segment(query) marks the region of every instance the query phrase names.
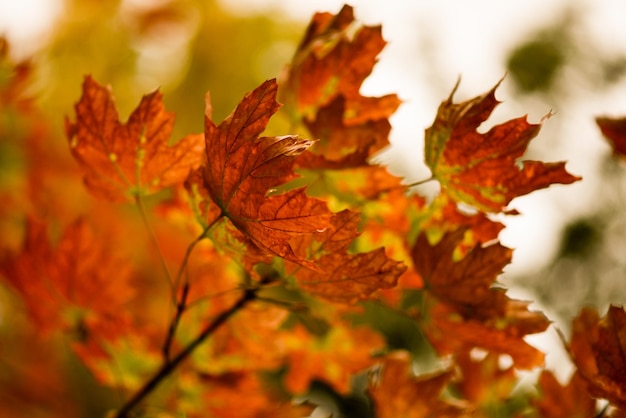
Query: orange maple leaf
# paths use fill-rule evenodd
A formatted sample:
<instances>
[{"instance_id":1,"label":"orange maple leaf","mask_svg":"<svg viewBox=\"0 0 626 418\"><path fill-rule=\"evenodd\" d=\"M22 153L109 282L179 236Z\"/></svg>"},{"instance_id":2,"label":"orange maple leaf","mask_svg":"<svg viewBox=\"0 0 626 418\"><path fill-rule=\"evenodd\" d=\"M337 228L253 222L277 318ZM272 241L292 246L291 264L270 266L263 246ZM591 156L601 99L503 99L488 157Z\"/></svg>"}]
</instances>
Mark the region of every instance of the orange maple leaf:
<instances>
[{"instance_id":1,"label":"orange maple leaf","mask_svg":"<svg viewBox=\"0 0 626 418\"><path fill-rule=\"evenodd\" d=\"M324 336L317 337L312 335L301 326L294 328L284 339L283 344L288 348L288 355L289 369L285 376L285 386L291 393L298 394L305 393L314 379L325 381L340 393L348 393L350 389L350 382L354 374L364 371L373 365L376 361L374 354L384 348L384 340L381 335L367 327L352 327L338 321Z\"/></svg>"},{"instance_id":2,"label":"orange maple leaf","mask_svg":"<svg viewBox=\"0 0 626 418\"><path fill-rule=\"evenodd\" d=\"M298 405L285 398L283 394L272 391L272 387L258 375L253 373L228 372L217 376L207 375L201 375L198 382L189 387L208 387L206 391L202 396L206 406L201 409L206 415L206 410L210 411L211 416L220 417L227 417L232 416L236 407L236 415L244 417L257 418L269 417L276 418L300 418L309 415L314 408L305 404ZM242 395L247 400L241 403Z\"/></svg>"},{"instance_id":3,"label":"orange maple leaf","mask_svg":"<svg viewBox=\"0 0 626 418\"><path fill-rule=\"evenodd\" d=\"M497 239L499 234L504 228L504 224L492 220L486 213L478 211L472 214L460 210L458 203L448 195L444 193L438 195L430 204L419 211L417 215L425 218L420 224L420 229L426 231L430 238L442 235L446 232L462 229L466 231L459 249L459 256L464 254L469 250L479 244L484 244L492 242Z\"/></svg>"},{"instance_id":4,"label":"orange maple leaf","mask_svg":"<svg viewBox=\"0 0 626 418\"><path fill-rule=\"evenodd\" d=\"M378 381L372 379L368 392L373 400L377 418L423 418L436 416L449 418L456 417L467 417L471 416L469 405L463 401L452 399L444 399L442 393L446 387L456 374L450 369L424 376L416 376L411 373L411 362L407 353L399 352L387 356L382 363L382 372Z\"/></svg>"},{"instance_id":5,"label":"orange maple leaf","mask_svg":"<svg viewBox=\"0 0 626 418\"><path fill-rule=\"evenodd\" d=\"M513 389L517 383L517 379L513 366L501 368L499 364L499 356L493 353L489 353L482 359L473 359L469 350L455 355L455 361L459 368L462 376L455 385L458 391L462 394L463 398L469 400L472 404L484 408L488 408L498 403L505 402L510 396Z\"/></svg>"},{"instance_id":6,"label":"orange maple leaf","mask_svg":"<svg viewBox=\"0 0 626 418\"><path fill-rule=\"evenodd\" d=\"M608 399L611 403L621 409L626 410L626 312L622 307L611 306L606 316L601 319L596 310L589 308L582 309L578 316L574 320L571 341L569 345L569 351L582 377L586 380L590 394L595 397Z\"/></svg>"},{"instance_id":7,"label":"orange maple leaf","mask_svg":"<svg viewBox=\"0 0 626 418\"><path fill-rule=\"evenodd\" d=\"M448 353L475 346L496 352L510 354L517 366L521 368L531 368L543 364L544 354L526 343L522 338L526 335L544 331L549 323L542 313L528 311L527 303L508 299L503 289L494 288L495 281L505 265L509 263L511 258L511 250L497 243L484 246L477 244L472 248L459 260L455 259L458 248L466 231L462 228L445 234L437 244L431 245L424 234L419 236L412 253L415 268L424 281L426 290L440 302L431 308L429 316L433 318L427 331L433 342L442 353ZM447 338L452 334L456 338Z\"/></svg>"},{"instance_id":8,"label":"orange maple leaf","mask_svg":"<svg viewBox=\"0 0 626 418\"><path fill-rule=\"evenodd\" d=\"M365 114L369 120L375 114L389 116L400 103L395 94L379 98L362 98L359 92L360 86L371 72L377 60L378 55L386 43L382 37L381 26L359 26L355 24L354 14L351 6L345 5L336 16L329 13L316 13L310 23L305 36L298 48L290 66L285 92L284 101L307 120L320 108L326 105L342 94L349 103L345 112L349 120L359 121Z\"/></svg>"},{"instance_id":9,"label":"orange maple leaf","mask_svg":"<svg viewBox=\"0 0 626 418\"><path fill-rule=\"evenodd\" d=\"M357 227L360 218L359 214L345 209L331 218L331 225L323 231L313 237L303 236L292 243L303 251L308 250L323 272L299 269L295 269L294 274L300 287L310 293L334 302L350 303L367 298L377 290L394 287L400 277L407 267L401 262L390 259L386 254L384 247L365 253L349 254L347 250L352 241L358 236Z\"/></svg>"},{"instance_id":10,"label":"orange maple leaf","mask_svg":"<svg viewBox=\"0 0 626 418\"><path fill-rule=\"evenodd\" d=\"M243 235L236 238L251 243L266 252L315 269L315 264L306 260L306 254L296 254L289 242L293 237L304 234L315 234L326 229L332 215L325 202L307 196L303 188L292 190L278 195L268 196L273 188L295 178L293 170L294 159L312 145L314 141L301 139L296 136L260 137L270 118L281 107L276 101L277 84L275 80L268 80L245 96L233 112L217 127L211 119L211 108L208 98L205 122L206 151L207 155L206 165L200 168L203 179L202 186L207 190L208 194L221 211Z\"/></svg>"},{"instance_id":11,"label":"orange maple leaf","mask_svg":"<svg viewBox=\"0 0 626 418\"><path fill-rule=\"evenodd\" d=\"M329 104L319 109L312 120L303 119L303 122L313 137L318 138L319 142L314 149L314 155L307 155L298 165L305 168L338 168L345 169L367 165L367 161L369 157L389 144L388 136L391 130L391 125L387 118L395 111L399 104L389 108L388 112L380 115L372 114L369 119L365 116L361 116L358 120L348 120L346 116L347 110L347 103L343 96L339 96Z\"/></svg>"},{"instance_id":12,"label":"orange maple leaf","mask_svg":"<svg viewBox=\"0 0 626 418\"><path fill-rule=\"evenodd\" d=\"M381 97L365 97L360 94L361 85L371 72L377 60L377 56L385 45L380 26L365 26L356 24L352 7L345 5L337 15L326 13L317 13L310 23L305 37L299 46L290 65L281 95L292 118L297 123L304 123L313 136L320 139L314 151L317 155L313 157L308 156L300 162L300 166L322 168L327 165L341 161L342 168L365 165L368 157L389 144L388 135L391 127L387 118L395 112L401 101L394 93Z\"/></svg>"},{"instance_id":13,"label":"orange maple leaf","mask_svg":"<svg viewBox=\"0 0 626 418\"><path fill-rule=\"evenodd\" d=\"M183 182L191 170L201 164L203 152L202 135L188 135L172 146L168 145L174 121L174 115L165 111L162 101L162 94L156 91L143 97L139 105L132 113L127 123L120 123L110 90L101 86L88 75L83 84L83 94L75 109L77 118L75 124L66 119L66 132L72 154L80 164L87 187L94 195L113 201L124 201L140 195L150 194L169 186Z\"/></svg>"},{"instance_id":14,"label":"orange maple leaf","mask_svg":"<svg viewBox=\"0 0 626 418\"><path fill-rule=\"evenodd\" d=\"M626 118L619 118L597 117L596 122L602 133L608 140L612 148L614 154L620 156L624 159L626 159Z\"/></svg>"},{"instance_id":15,"label":"orange maple leaf","mask_svg":"<svg viewBox=\"0 0 626 418\"><path fill-rule=\"evenodd\" d=\"M302 271L296 275L299 286L308 292L315 295L334 302L351 303L368 298L376 290L394 287L397 283L398 279L406 269L402 263L388 258L383 247L367 253L350 254L329 254L318 259L318 263L324 269L324 273L318 273L311 271Z\"/></svg>"},{"instance_id":16,"label":"orange maple leaf","mask_svg":"<svg viewBox=\"0 0 626 418\"><path fill-rule=\"evenodd\" d=\"M421 234L418 238L413 249L413 259L416 270L422 277L426 285L427 290L443 302L452 307L466 318L485 319L504 314L508 299L502 290L491 288L498 276L506 265L510 263L512 255L512 250L497 243L486 246L476 245L460 260L454 260L455 251L465 235L465 229L461 228L445 234L437 244L431 245L425 234Z\"/></svg>"},{"instance_id":17,"label":"orange maple leaf","mask_svg":"<svg viewBox=\"0 0 626 418\"><path fill-rule=\"evenodd\" d=\"M33 321L43 333L58 330L81 331L86 319L92 324L108 322L125 323L127 319L123 308L134 295L135 291L129 284L131 270L128 263L108 247L106 240L98 239L83 220L78 221L67 227L55 247L51 245L45 225L32 219L28 219L25 241L21 252L2 265L2 271L9 283L22 298ZM111 328L103 325L102 330L107 330Z\"/></svg>"},{"instance_id":18,"label":"orange maple leaf","mask_svg":"<svg viewBox=\"0 0 626 418\"><path fill-rule=\"evenodd\" d=\"M583 418L596 416L596 400L589 395L587 383L578 370L573 374L569 382L564 386L560 384L551 372L544 370L539 377L538 383L538 387L540 394L540 398L534 399L532 403L540 414L540 416L556 418Z\"/></svg>"},{"instance_id":19,"label":"orange maple leaf","mask_svg":"<svg viewBox=\"0 0 626 418\"><path fill-rule=\"evenodd\" d=\"M495 91L499 84L485 94L460 103L453 103L452 99L458 85L453 90L449 98L440 105L434 123L425 131L425 160L432 173L433 178L438 180L443 190L456 200L466 203L488 212L501 212L514 198L548 186L555 183L568 184L581 179L565 171L565 163L546 163L535 161L518 161L525 151L529 143L539 132L541 124L529 124L525 117L517 118L493 127L484 134L477 132L477 128L486 120L499 102L495 98Z\"/></svg>"},{"instance_id":20,"label":"orange maple leaf","mask_svg":"<svg viewBox=\"0 0 626 418\"><path fill-rule=\"evenodd\" d=\"M516 368L529 370L543 365L545 356L543 352L528 344L524 339L526 335L544 332L549 323L543 314L529 311L527 302L509 301L505 314L501 317L496 316L486 320L464 319L452 308L442 303L437 304L427 313L431 320L425 324L425 329L430 341L441 355L453 354L477 347L491 352L510 355Z\"/></svg>"},{"instance_id":21,"label":"orange maple leaf","mask_svg":"<svg viewBox=\"0 0 626 418\"><path fill-rule=\"evenodd\" d=\"M119 383L111 374L110 361L121 346L127 347L129 337L134 340L135 353L139 352L137 341L149 344L145 334L139 330L129 309L129 304L137 291L131 284L131 268L129 263L110 247L111 242L105 237L100 237L81 219L66 228L55 246L51 246L45 224L29 219L25 241L21 252L1 265L0 271L22 299L34 324L43 337L57 330L72 335L71 347L100 381L109 385L115 385ZM156 353L141 350L144 358L154 357Z\"/></svg>"}]
</instances>

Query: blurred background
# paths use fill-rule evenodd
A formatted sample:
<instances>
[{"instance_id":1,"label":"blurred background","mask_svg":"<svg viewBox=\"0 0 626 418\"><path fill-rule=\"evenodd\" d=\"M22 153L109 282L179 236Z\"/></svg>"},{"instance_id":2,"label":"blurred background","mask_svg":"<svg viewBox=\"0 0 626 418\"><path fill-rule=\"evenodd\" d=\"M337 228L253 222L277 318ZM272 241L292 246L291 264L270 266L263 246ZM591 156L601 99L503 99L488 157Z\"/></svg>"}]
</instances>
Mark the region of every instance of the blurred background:
<instances>
[{"instance_id":1,"label":"blurred background","mask_svg":"<svg viewBox=\"0 0 626 418\"><path fill-rule=\"evenodd\" d=\"M362 89L368 95L396 92L405 101L392 120L391 147L376 158L410 183L430 176L423 162L423 131L431 124L440 102L448 97L459 76L462 82L454 98L464 100L487 91L506 74L497 96L502 102L485 127L525 114L535 123L550 111L557 114L546 122L538 138L533 141L525 158L568 162L567 170L585 179L571 186L554 186L514 200L511 206L522 214L501 219L507 226L500 236L504 244L515 249L514 260L502 277L514 296L531 299L564 329L583 304L605 309L609 303L626 303L626 166L613 158L594 121L596 116L626 117L626 3L620 0L528 0L523 2L479 1L352 0L357 19L369 25L381 24L388 46L380 56L379 64ZM123 120L142 95L159 87L163 91L166 107L177 115L174 137L202 130L205 92L210 90L216 121L226 116L245 93L269 78L278 77L295 50L311 15L317 11L338 12L344 2L337 0L296 1L271 0L0 0L0 34L8 38L12 60L33 62L34 75L28 91L46 117L57 122L50 148L69 159L63 134L63 117L73 112L84 75L90 74L101 83L112 85ZM0 187L8 188L21 170L19 150L8 141L0 141ZM437 185L428 185L419 191L429 195ZM555 369L561 363L548 355Z\"/></svg>"}]
</instances>

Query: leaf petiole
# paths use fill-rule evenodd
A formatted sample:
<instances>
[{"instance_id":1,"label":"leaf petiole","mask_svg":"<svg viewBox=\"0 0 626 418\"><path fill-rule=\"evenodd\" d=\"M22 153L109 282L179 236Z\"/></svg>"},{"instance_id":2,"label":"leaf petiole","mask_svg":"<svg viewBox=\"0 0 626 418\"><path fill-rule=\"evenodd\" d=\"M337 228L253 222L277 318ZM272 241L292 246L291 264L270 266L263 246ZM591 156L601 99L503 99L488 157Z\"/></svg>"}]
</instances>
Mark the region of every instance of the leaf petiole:
<instances>
[{"instance_id":1,"label":"leaf petiole","mask_svg":"<svg viewBox=\"0 0 626 418\"><path fill-rule=\"evenodd\" d=\"M408 188L419 186L428 182L435 180L435 178L436 177L432 176L431 177L412 183L405 185L402 186Z\"/></svg>"},{"instance_id":2,"label":"leaf petiole","mask_svg":"<svg viewBox=\"0 0 626 418\"><path fill-rule=\"evenodd\" d=\"M158 255L159 261L168 281L172 295L174 295L175 287L170 273L168 268L163 254L153 229L149 221L143 201L140 194L136 193L134 196L136 205L140 214L143 223L148 233L150 241L156 250Z\"/></svg>"}]
</instances>

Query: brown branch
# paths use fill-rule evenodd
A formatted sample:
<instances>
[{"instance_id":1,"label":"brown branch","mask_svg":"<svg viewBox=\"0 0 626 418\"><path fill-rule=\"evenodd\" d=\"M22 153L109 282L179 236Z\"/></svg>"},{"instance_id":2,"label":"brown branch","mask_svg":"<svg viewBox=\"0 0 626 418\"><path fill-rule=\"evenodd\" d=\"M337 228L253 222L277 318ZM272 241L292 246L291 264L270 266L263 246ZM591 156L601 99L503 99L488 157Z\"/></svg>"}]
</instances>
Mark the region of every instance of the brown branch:
<instances>
[{"instance_id":1,"label":"brown branch","mask_svg":"<svg viewBox=\"0 0 626 418\"><path fill-rule=\"evenodd\" d=\"M165 362L154 376L120 408L114 416L114 418L129 418L132 410L137 406L164 380L177 368L179 364L183 361L218 328L237 312L250 302L256 299L259 287L244 289L243 295L238 299L236 303L227 310L221 313L188 345L183 350L170 360L166 360Z\"/></svg>"},{"instance_id":2,"label":"brown branch","mask_svg":"<svg viewBox=\"0 0 626 418\"><path fill-rule=\"evenodd\" d=\"M184 258L178 271L173 284L175 307L176 309L168 330L162 351L166 362L169 361L171 347L179 324L182 316L187 308L187 299L189 294L190 286L187 276L184 282L181 295L180 300L176 300L181 278L186 270L192 251L199 242L206 237L208 233L224 216L220 215L208 225L204 229L201 235L196 238L187 248Z\"/></svg>"}]
</instances>

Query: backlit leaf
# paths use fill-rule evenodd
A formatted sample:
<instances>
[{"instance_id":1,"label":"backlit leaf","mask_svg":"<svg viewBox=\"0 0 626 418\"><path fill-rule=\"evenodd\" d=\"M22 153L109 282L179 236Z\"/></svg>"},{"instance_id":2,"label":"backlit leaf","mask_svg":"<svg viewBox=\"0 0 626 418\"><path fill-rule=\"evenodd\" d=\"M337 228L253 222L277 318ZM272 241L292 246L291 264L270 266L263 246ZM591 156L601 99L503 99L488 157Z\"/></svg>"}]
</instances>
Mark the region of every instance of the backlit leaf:
<instances>
[{"instance_id":1,"label":"backlit leaf","mask_svg":"<svg viewBox=\"0 0 626 418\"><path fill-rule=\"evenodd\" d=\"M626 409L626 313L622 307L611 306L606 316L600 318L598 312L590 308L582 309L578 317L574 319L572 334L569 350L575 364L588 385L589 392L592 396L607 399L613 404L621 409Z\"/></svg>"},{"instance_id":2,"label":"backlit leaf","mask_svg":"<svg viewBox=\"0 0 626 418\"><path fill-rule=\"evenodd\" d=\"M429 314L431 321L428 331L433 343L439 349L440 354L453 353L464 348L479 347L499 353L510 354L518 368L532 368L543 364L543 354L523 340L524 335L545 331L549 323L542 313L528 311L526 303L509 299L505 294L504 289L494 287L496 279L511 258L511 250L497 243L483 246L479 243L462 256L456 253L465 233L464 228L445 234L438 243L431 245L425 235L420 235L413 249L413 260L416 271L421 275L427 289L440 303L434 306ZM447 338L448 335L455 335L454 339Z\"/></svg>"},{"instance_id":3,"label":"backlit leaf","mask_svg":"<svg viewBox=\"0 0 626 418\"><path fill-rule=\"evenodd\" d=\"M8 282L21 296L33 320L43 332L58 330L69 330L78 331L86 317L95 315L94 320L125 322L124 305L130 301L135 292L129 283L131 268L126 261L112 251L105 240L98 239L84 221L78 221L68 227L54 247L50 242L46 226L40 222L30 219L27 226L27 234L21 252L7 262L3 267Z\"/></svg>"},{"instance_id":4,"label":"backlit leaf","mask_svg":"<svg viewBox=\"0 0 626 418\"><path fill-rule=\"evenodd\" d=\"M395 353L386 357L382 365L382 370L379 381L372 380L368 392L373 399L377 418L398 418L455 417L467 417L471 416L469 405L461 401L444 398L442 393L448 384L454 377L454 370L446 370L426 376L415 376L411 370L411 362L406 353Z\"/></svg>"},{"instance_id":5,"label":"backlit leaf","mask_svg":"<svg viewBox=\"0 0 626 418\"><path fill-rule=\"evenodd\" d=\"M294 136L260 137L270 118L280 106L275 100L277 88L276 80L269 80L245 96L235 110L218 127L211 119L211 110L208 102L205 129L207 160L201 170L204 180L203 184L211 198L221 211L246 238L259 248L270 254L276 255L314 269L314 263L307 261L305 254L296 254L289 242L292 237L304 234L314 234L327 229L331 214L323 201L308 197L302 189L295 189L282 194L268 196L272 189L294 178L293 166L295 158L311 146L315 142Z\"/></svg>"},{"instance_id":6,"label":"backlit leaf","mask_svg":"<svg viewBox=\"0 0 626 418\"><path fill-rule=\"evenodd\" d=\"M82 97L75 107L76 115L75 124L66 119L66 132L72 154L80 164L87 187L96 196L115 201L124 201L139 195L150 194L169 186L184 182L191 169L200 165L202 158L202 135L188 135L172 146L168 144L174 121L173 114L166 112L162 103L162 94L156 91L143 97L140 104L131 115L127 123L120 123L111 92L88 76L84 80Z\"/></svg>"},{"instance_id":7,"label":"backlit leaf","mask_svg":"<svg viewBox=\"0 0 626 418\"><path fill-rule=\"evenodd\" d=\"M305 158L298 164L308 168L321 168L341 161L343 169L367 164L367 158L389 144L388 137L391 127L387 118L395 112L401 101L394 93L380 97L365 97L360 94L361 85L371 72L385 43L380 26L364 26L355 21L352 7L345 5L337 15L326 13L317 13L310 23L305 37L299 46L289 67L281 96L294 123L304 124L319 143L312 151L317 155L312 158Z\"/></svg>"},{"instance_id":8,"label":"backlit leaf","mask_svg":"<svg viewBox=\"0 0 626 418\"><path fill-rule=\"evenodd\" d=\"M432 126L425 131L425 160L434 178L438 180L445 192L456 200L469 204L488 212L500 212L515 198L556 183L568 184L581 179L568 173L565 169L565 163L546 163L535 161L519 161L531 140L539 133L541 125L528 123L525 117L517 118L493 127L483 134L476 130L488 117L499 102L495 99L495 92L499 84L485 94L460 103L453 103L453 97L456 87L448 99L441 104Z\"/></svg>"},{"instance_id":9,"label":"backlit leaf","mask_svg":"<svg viewBox=\"0 0 626 418\"><path fill-rule=\"evenodd\" d=\"M481 319L502 315L506 308L507 298L503 291L492 288L497 277L511 260L512 251L498 243L493 244L485 247L477 245L472 249L460 260L454 260L454 254L457 247L461 242L465 233L463 228L444 235L442 239L435 245L431 245L425 235L420 235L413 249L413 258L416 270L422 276L428 290L440 300L452 307L465 317Z\"/></svg>"},{"instance_id":10,"label":"backlit leaf","mask_svg":"<svg viewBox=\"0 0 626 418\"><path fill-rule=\"evenodd\" d=\"M341 94L350 103L345 111L348 118L358 122L356 114L367 115L369 120L374 114L384 114L388 109L397 107L399 101L394 95L381 98L361 98L359 91L361 84L371 72L379 54L386 43L383 39L380 26L371 27L358 25L354 19L353 8L345 5L335 17L329 13L319 13L315 14L289 68L288 81L285 86L286 90L285 101L289 106L293 106L307 120L320 108L328 104Z\"/></svg>"},{"instance_id":11,"label":"backlit leaf","mask_svg":"<svg viewBox=\"0 0 626 418\"><path fill-rule=\"evenodd\" d=\"M586 381L581 376L579 372L574 373L567 384L561 385L554 375L550 371L544 370L539 377L538 386L540 398L533 401L533 404L537 409L541 416L557 418L583 418L595 416L596 412L596 400L589 395Z\"/></svg>"},{"instance_id":12,"label":"backlit leaf","mask_svg":"<svg viewBox=\"0 0 626 418\"><path fill-rule=\"evenodd\" d=\"M354 254L349 254L347 250L352 241L358 236L357 225L360 219L360 215L347 209L333 216L330 226L315 236L315 242L312 236L306 236L294 241L303 251L308 248L312 257L323 270L316 271L297 269L293 273L299 286L308 292L334 302L351 303L367 298L377 290L389 288L395 286L399 277L406 269L402 262L393 260L386 255L384 248L379 248L373 251Z\"/></svg>"}]
</instances>

